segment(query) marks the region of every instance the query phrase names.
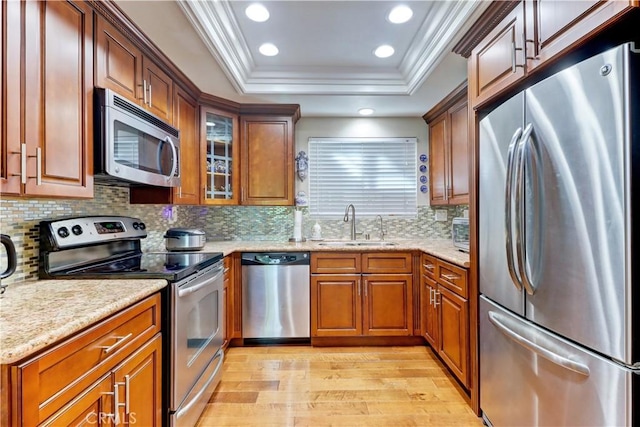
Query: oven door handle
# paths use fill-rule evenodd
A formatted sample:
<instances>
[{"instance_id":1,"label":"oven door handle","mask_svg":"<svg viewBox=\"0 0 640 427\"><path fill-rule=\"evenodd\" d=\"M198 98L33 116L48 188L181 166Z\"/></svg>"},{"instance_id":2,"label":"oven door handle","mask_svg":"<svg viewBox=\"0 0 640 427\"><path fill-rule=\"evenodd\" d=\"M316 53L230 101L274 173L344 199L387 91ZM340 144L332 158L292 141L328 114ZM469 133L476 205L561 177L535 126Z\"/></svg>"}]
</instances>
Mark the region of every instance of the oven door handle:
<instances>
[{"instance_id":1,"label":"oven door handle","mask_svg":"<svg viewBox=\"0 0 640 427\"><path fill-rule=\"evenodd\" d=\"M195 403L197 403L215 379L219 371L222 366L222 361L224 353L220 350L213 358L210 363L214 363L215 359L221 358L213 373L209 377L206 382L192 399L176 412L176 417L177 419L181 418L184 414L188 412Z\"/></svg>"},{"instance_id":2,"label":"oven door handle","mask_svg":"<svg viewBox=\"0 0 640 427\"><path fill-rule=\"evenodd\" d=\"M198 282L197 280L194 280L194 284L180 289L178 291L178 297L182 297L188 295L201 289L204 287L208 286L213 282L217 280L222 276L223 272L223 267L222 265L217 268L211 271L215 275L209 278L202 282Z\"/></svg>"}]
</instances>

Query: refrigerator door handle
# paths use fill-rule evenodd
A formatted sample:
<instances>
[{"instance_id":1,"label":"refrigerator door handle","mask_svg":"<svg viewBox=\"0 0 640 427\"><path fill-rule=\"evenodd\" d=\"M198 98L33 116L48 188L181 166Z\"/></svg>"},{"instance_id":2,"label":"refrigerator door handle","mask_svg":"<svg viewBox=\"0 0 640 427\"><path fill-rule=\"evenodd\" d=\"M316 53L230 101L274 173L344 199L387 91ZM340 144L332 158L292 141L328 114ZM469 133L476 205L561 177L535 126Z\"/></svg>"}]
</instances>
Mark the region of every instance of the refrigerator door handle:
<instances>
[{"instance_id":1,"label":"refrigerator door handle","mask_svg":"<svg viewBox=\"0 0 640 427\"><path fill-rule=\"evenodd\" d=\"M526 262L526 245L524 237L525 234L523 212L523 194L525 185L524 172L525 156L527 152L528 142L531 136L533 130L533 126L530 122L525 129L518 145L522 147L519 151L519 155L516 161L516 218L515 218L517 258L519 275L522 281L522 284L529 295L534 295L535 289L529 277Z\"/></svg>"},{"instance_id":2,"label":"refrigerator door handle","mask_svg":"<svg viewBox=\"0 0 640 427\"><path fill-rule=\"evenodd\" d=\"M591 374L588 366L570 359L570 355L563 355L559 354L558 349L551 350L540 344L545 344L549 347L553 347L553 343L549 340L545 339L544 335L538 334L532 327L528 334L536 334L535 342L513 330L502 322L512 323L511 328L519 326L510 322L508 318L501 314L493 311L489 311L488 316L491 323L509 338L523 347L560 366L587 377Z\"/></svg>"},{"instance_id":3,"label":"refrigerator door handle","mask_svg":"<svg viewBox=\"0 0 640 427\"><path fill-rule=\"evenodd\" d=\"M507 163L505 193L505 235L507 263L508 271L514 285L518 291L522 291L522 285L516 273L513 254L512 223L512 218L513 192L514 160L517 146L522 134L522 128L518 128L514 134L509 145L507 159Z\"/></svg>"}]
</instances>

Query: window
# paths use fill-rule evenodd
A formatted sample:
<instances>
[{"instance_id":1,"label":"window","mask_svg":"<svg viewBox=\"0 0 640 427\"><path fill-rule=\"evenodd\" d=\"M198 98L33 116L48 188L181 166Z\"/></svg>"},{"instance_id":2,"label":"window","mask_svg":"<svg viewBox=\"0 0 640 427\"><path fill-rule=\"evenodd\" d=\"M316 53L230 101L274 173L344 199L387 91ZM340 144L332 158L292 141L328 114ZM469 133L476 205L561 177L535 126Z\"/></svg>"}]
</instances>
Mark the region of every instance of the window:
<instances>
[{"instance_id":1,"label":"window","mask_svg":"<svg viewBox=\"0 0 640 427\"><path fill-rule=\"evenodd\" d=\"M416 164L417 138L309 138L309 207L311 216L328 218L342 217L348 204L354 204L358 216L393 215L412 217L417 216Z\"/></svg>"}]
</instances>

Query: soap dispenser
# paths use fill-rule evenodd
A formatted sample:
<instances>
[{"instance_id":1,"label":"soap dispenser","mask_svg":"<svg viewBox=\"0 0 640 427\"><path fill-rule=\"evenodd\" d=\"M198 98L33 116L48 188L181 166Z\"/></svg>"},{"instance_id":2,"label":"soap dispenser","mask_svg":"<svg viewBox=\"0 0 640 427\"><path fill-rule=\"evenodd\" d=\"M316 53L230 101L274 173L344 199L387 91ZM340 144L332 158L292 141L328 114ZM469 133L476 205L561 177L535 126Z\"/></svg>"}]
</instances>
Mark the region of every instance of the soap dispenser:
<instances>
[{"instance_id":1,"label":"soap dispenser","mask_svg":"<svg viewBox=\"0 0 640 427\"><path fill-rule=\"evenodd\" d=\"M321 232L321 228L320 224L316 221L316 222L312 228L312 239L315 240L320 240L322 239Z\"/></svg>"}]
</instances>

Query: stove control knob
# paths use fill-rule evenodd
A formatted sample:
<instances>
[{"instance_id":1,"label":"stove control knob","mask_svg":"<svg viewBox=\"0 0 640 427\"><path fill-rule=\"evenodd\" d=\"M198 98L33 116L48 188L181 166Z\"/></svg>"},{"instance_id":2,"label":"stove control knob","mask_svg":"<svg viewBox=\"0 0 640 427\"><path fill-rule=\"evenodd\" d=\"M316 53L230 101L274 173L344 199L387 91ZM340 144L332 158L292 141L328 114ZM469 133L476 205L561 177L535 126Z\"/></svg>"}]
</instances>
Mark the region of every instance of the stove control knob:
<instances>
[{"instance_id":1,"label":"stove control knob","mask_svg":"<svg viewBox=\"0 0 640 427\"><path fill-rule=\"evenodd\" d=\"M65 238L69 236L69 231L67 227L62 227L57 230L57 234L62 238Z\"/></svg>"},{"instance_id":2,"label":"stove control knob","mask_svg":"<svg viewBox=\"0 0 640 427\"><path fill-rule=\"evenodd\" d=\"M146 225L142 222L141 221L138 225L138 227L140 230L144 230L146 229Z\"/></svg>"},{"instance_id":3,"label":"stove control knob","mask_svg":"<svg viewBox=\"0 0 640 427\"><path fill-rule=\"evenodd\" d=\"M74 235L78 236L82 234L83 232L83 230L81 226L79 225L75 225L72 227L72 231Z\"/></svg>"}]
</instances>

